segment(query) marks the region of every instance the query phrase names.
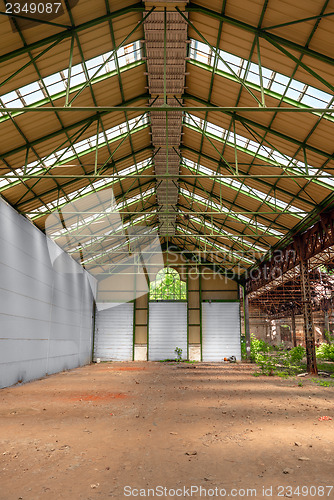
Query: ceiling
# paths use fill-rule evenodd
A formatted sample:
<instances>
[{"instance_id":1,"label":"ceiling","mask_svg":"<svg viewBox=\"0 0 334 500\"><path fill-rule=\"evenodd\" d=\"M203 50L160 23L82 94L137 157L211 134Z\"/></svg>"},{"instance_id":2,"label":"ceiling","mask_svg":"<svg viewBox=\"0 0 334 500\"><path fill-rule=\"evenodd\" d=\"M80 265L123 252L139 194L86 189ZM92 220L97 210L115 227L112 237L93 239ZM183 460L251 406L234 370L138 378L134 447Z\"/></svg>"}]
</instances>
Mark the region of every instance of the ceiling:
<instances>
[{"instance_id":1,"label":"ceiling","mask_svg":"<svg viewBox=\"0 0 334 500\"><path fill-rule=\"evenodd\" d=\"M0 81L0 196L68 251L90 271L107 264L114 269L121 258L119 250L129 246L128 234L144 243L157 234L164 248L173 246L202 262L212 263L236 279L265 259L271 249L282 247L317 221L320 214L333 208L334 69L334 1L226 0L119 2L112 0L62 1L59 14L1 14ZM71 239L71 229L80 220L80 241Z\"/></svg>"}]
</instances>

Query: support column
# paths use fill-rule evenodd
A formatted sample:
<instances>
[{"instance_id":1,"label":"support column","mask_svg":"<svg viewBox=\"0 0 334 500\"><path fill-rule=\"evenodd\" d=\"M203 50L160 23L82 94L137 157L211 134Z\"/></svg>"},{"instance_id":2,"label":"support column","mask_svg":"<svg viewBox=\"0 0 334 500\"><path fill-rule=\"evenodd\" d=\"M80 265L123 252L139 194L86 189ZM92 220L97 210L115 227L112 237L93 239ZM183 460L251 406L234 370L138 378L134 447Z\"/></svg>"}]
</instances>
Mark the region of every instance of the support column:
<instances>
[{"instance_id":1,"label":"support column","mask_svg":"<svg viewBox=\"0 0 334 500\"><path fill-rule=\"evenodd\" d=\"M329 313L328 309L325 309L324 314L324 337L327 343L330 343L329 337L326 335L329 334Z\"/></svg>"},{"instance_id":2,"label":"support column","mask_svg":"<svg viewBox=\"0 0 334 500\"><path fill-rule=\"evenodd\" d=\"M249 316L249 309L248 296L245 292L245 288L243 288L243 295L244 315L244 326L246 345L246 356L248 360L250 359L251 349L251 339L250 335Z\"/></svg>"},{"instance_id":3,"label":"support column","mask_svg":"<svg viewBox=\"0 0 334 500\"><path fill-rule=\"evenodd\" d=\"M296 331L295 314L295 312L293 308L292 308L291 312L291 316L292 328L291 326L292 336L293 346L295 347L297 346Z\"/></svg>"},{"instance_id":4,"label":"support column","mask_svg":"<svg viewBox=\"0 0 334 500\"><path fill-rule=\"evenodd\" d=\"M303 304L304 322L305 341L306 345L307 367L307 373L317 374L317 367L315 349L315 340L313 318L312 312L311 291L309 278L308 261L301 258L300 263L301 291Z\"/></svg>"}]
</instances>

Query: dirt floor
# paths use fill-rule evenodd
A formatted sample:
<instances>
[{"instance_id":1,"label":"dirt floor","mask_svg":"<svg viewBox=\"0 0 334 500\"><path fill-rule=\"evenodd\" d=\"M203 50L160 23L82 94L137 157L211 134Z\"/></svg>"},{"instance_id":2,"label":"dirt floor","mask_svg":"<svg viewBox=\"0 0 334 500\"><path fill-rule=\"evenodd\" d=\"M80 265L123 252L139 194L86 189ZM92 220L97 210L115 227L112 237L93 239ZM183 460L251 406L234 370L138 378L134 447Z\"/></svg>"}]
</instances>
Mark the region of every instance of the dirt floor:
<instances>
[{"instance_id":1,"label":"dirt floor","mask_svg":"<svg viewBox=\"0 0 334 500\"><path fill-rule=\"evenodd\" d=\"M169 364L137 363L101 363L54 375L44 379L0 391L0 500L86 499L162 497L167 498L220 498L225 497L252 498L334 498L334 451L334 388L317 386L310 380L297 378L253 377L254 367L246 364ZM318 420L323 416L331 416L333 420Z\"/></svg>"}]
</instances>

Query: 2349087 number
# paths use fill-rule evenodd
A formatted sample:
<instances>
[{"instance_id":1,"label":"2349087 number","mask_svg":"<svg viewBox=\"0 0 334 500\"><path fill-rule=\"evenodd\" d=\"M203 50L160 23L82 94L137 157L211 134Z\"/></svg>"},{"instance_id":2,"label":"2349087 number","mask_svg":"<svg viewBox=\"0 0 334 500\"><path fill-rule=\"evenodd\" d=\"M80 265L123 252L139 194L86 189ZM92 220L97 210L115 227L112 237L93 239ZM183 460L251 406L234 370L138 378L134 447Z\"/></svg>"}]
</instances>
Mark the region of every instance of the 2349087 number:
<instances>
[{"instance_id":1,"label":"2349087 number","mask_svg":"<svg viewBox=\"0 0 334 500\"><path fill-rule=\"evenodd\" d=\"M277 491L278 496L297 496L306 497L304 496L313 497L329 497L333 489L333 486L329 486L295 486L294 487L290 486L278 486Z\"/></svg>"},{"instance_id":2,"label":"2349087 number","mask_svg":"<svg viewBox=\"0 0 334 500\"><path fill-rule=\"evenodd\" d=\"M11 14L33 14L37 13L42 14L44 13L49 14L53 14L53 13L57 14L60 7L61 7L61 3L32 3L28 2L22 5L19 3L6 3L6 13Z\"/></svg>"}]
</instances>

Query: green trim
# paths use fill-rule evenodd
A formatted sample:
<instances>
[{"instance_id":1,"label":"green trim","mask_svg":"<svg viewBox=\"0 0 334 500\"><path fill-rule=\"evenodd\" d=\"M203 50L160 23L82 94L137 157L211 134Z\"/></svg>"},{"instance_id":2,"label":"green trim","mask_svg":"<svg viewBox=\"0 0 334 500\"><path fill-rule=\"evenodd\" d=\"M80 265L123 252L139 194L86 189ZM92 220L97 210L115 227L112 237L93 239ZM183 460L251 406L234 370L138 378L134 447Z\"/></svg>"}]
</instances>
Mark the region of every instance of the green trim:
<instances>
[{"instance_id":1,"label":"green trim","mask_svg":"<svg viewBox=\"0 0 334 500\"><path fill-rule=\"evenodd\" d=\"M240 301L238 298L237 300L233 299L205 299L201 302L204 303L211 303L213 302L218 303L223 302L221 303L227 302L231 302L236 303L236 302L240 303ZM220 292L222 292L218 290L216 290L214 291Z\"/></svg>"},{"instance_id":2,"label":"green trim","mask_svg":"<svg viewBox=\"0 0 334 500\"><path fill-rule=\"evenodd\" d=\"M136 273L134 276L134 290L133 309L133 337L132 356L132 361L136 360L135 359L135 342L136 324L136 284L137 286L136 279L136 275L137 277Z\"/></svg>"},{"instance_id":3,"label":"green trim","mask_svg":"<svg viewBox=\"0 0 334 500\"><path fill-rule=\"evenodd\" d=\"M200 360L203 361L203 351L202 332L203 327L202 316L202 267L203 266L199 265L199 287L198 292L199 290L199 304L200 324Z\"/></svg>"},{"instance_id":4,"label":"green trim","mask_svg":"<svg viewBox=\"0 0 334 500\"><path fill-rule=\"evenodd\" d=\"M242 359L242 347L241 343L242 337L241 318L241 302L239 298L239 320L240 338L240 345L241 361ZM238 289L239 296L240 298L241 285L239 285L239 291Z\"/></svg>"},{"instance_id":5,"label":"green trim","mask_svg":"<svg viewBox=\"0 0 334 500\"><path fill-rule=\"evenodd\" d=\"M147 300L146 299L147 307L147 337L146 341L147 349L147 361L149 361L149 303L150 305L149 298L149 293L146 294Z\"/></svg>"},{"instance_id":6,"label":"green trim","mask_svg":"<svg viewBox=\"0 0 334 500\"><path fill-rule=\"evenodd\" d=\"M189 320L189 306L188 287L188 275L189 267L187 267L186 270L186 292L187 310L187 360L189 360L189 325L190 327Z\"/></svg>"},{"instance_id":7,"label":"green trim","mask_svg":"<svg viewBox=\"0 0 334 500\"><path fill-rule=\"evenodd\" d=\"M93 316L93 322L92 343L92 349L91 360L93 363L95 348L95 335L96 319L96 315L97 311L96 302L94 298L93 300L93 308L92 312Z\"/></svg>"},{"instance_id":8,"label":"green trim","mask_svg":"<svg viewBox=\"0 0 334 500\"><path fill-rule=\"evenodd\" d=\"M135 339L136 321L136 299L134 299L133 304L133 338L132 355L132 361L134 361L135 355Z\"/></svg>"}]
</instances>

